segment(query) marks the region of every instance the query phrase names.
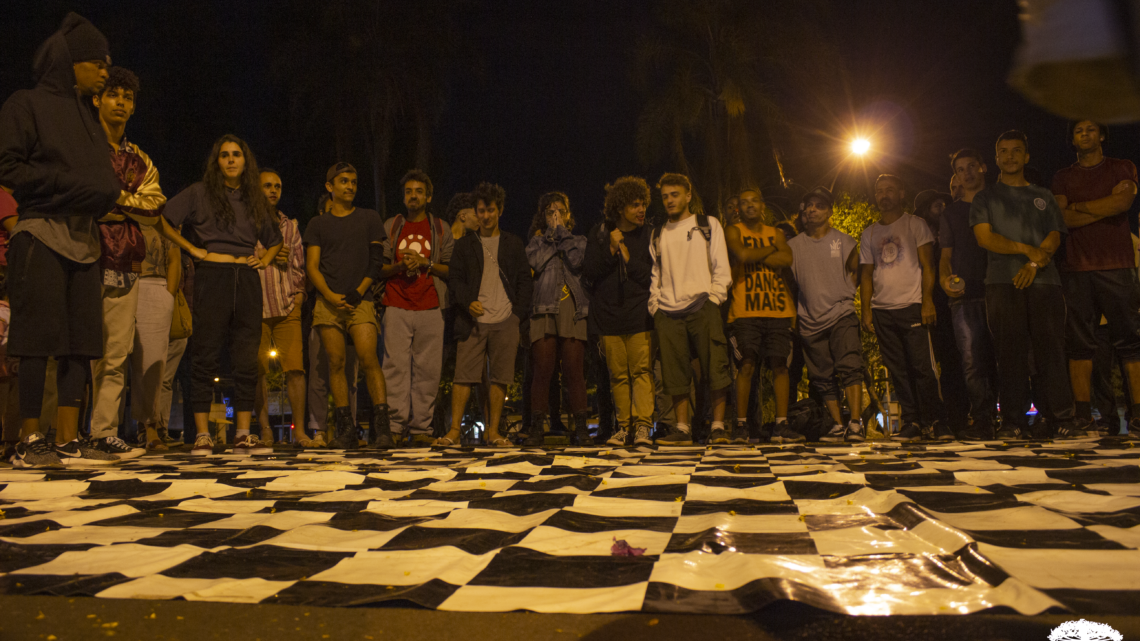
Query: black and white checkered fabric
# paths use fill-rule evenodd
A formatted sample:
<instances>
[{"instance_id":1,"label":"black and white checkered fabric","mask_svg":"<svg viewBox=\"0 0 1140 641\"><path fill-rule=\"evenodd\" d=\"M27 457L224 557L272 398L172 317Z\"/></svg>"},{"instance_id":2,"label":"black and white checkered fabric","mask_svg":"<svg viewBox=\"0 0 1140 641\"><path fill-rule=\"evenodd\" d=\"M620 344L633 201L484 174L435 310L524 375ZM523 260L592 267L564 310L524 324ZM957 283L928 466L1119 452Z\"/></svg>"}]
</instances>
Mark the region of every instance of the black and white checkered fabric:
<instances>
[{"instance_id":1,"label":"black and white checkered fabric","mask_svg":"<svg viewBox=\"0 0 1140 641\"><path fill-rule=\"evenodd\" d=\"M590 613L620 611L741 613L784 598L850 614L951 614L1004 606L1027 615L1053 609L1085 613L1134 614L1140 593L1140 447L1129 441L1092 439L1065 443L897 444L545 450L419 449L372 452L311 451L256 457L172 455L131 460L114 467L45 471L0 469L0 589L3 593L348 606L400 601L444 610ZM645 551L640 556L614 556L615 540Z\"/></svg>"}]
</instances>

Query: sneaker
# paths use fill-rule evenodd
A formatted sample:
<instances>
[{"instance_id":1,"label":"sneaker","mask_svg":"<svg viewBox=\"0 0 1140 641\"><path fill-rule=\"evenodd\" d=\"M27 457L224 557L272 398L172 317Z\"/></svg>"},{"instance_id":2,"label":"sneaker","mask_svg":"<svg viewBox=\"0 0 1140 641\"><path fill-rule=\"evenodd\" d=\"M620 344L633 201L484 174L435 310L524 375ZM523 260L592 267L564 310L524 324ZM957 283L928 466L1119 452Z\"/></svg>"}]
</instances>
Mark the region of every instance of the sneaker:
<instances>
[{"instance_id":1,"label":"sneaker","mask_svg":"<svg viewBox=\"0 0 1140 641\"><path fill-rule=\"evenodd\" d=\"M91 444L76 439L64 444L55 444L56 453L63 465L112 465L120 460L118 456L99 450Z\"/></svg>"},{"instance_id":2,"label":"sneaker","mask_svg":"<svg viewBox=\"0 0 1140 641\"><path fill-rule=\"evenodd\" d=\"M1003 424L1002 425L996 434L996 438L1000 440L1018 440L1022 438L1022 431L1018 426Z\"/></svg>"},{"instance_id":3,"label":"sneaker","mask_svg":"<svg viewBox=\"0 0 1140 641\"><path fill-rule=\"evenodd\" d=\"M190 455L197 456L207 456L214 453L214 441L209 433L198 433L193 447L190 451Z\"/></svg>"},{"instance_id":4,"label":"sneaker","mask_svg":"<svg viewBox=\"0 0 1140 641\"><path fill-rule=\"evenodd\" d=\"M1058 424L1053 437L1057 440L1074 440L1088 437L1091 432L1095 434L1096 430L1095 421L1090 419L1087 423L1082 420L1063 421Z\"/></svg>"},{"instance_id":5,"label":"sneaker","mask_svg":"<svg viewBox=\"0 0 1140 641\"><path fill-rule=\"evenodd\" d=\"M256 435L248 434L237 436L233 446L233 453L236 455L259 455L272 454L274 449L260 442L260 440Z\"/></svg>"},{"instance_id":6,"label":"sneaker","mask_svg":"<svg viewBox=\"0 0 1140 641\"><path fill-rule=\"evenodd\" d=\"M851 420L846 428L845 440L849 442L861 442L865 441L865 433L861 421L857 420Z\"/></svg>"},{"instance_id":7,"label":"sneaker","mask_svg":"<svg viewBox=\"0 0 1140 641\"><path fill-rule=\"evenodd\" d=\"M1095 428L1089 432L1089 436L1093 436L1101 438L1109 438L1121 436L1120 431L1120 423L1119 418L1114 416L1110 418L1103 418L1096 421ZM1129 431L1132 431L1131 422L1129 424Z\"/></svg>"},{"instance_id":8,"label":"sneaker","mask_svg":"<svg viewBox=\"0 0 1140 641\"><path fill-rule=\"evenodd\" d=\"M693 444L691 433L682 431L674 427L666 436L656 439L656 444L668 446L685 446Z\"/></svg>"},{"instance_id":9,"label":"sneaker","mask_svg":"<svg viewBox=\"0 0 1140 641\"><path fill-rule=\"evenodd\" d=\"M729 444L730 440L727 431L722 428L712 429L707 440L709 444Z\"/></svg>"},{"instance_id":10,"label":"sneaker","mask_svg":"<svg viewBox=\"0 0 1140 641\"><path fill-rule=\"evenodd\" d=\"M869 426L865 426L865 439L868 441L876 441L887 440L887 435L882 432L878 429L878 422L872 422Z\"/></svg>"},{"instance_id":11,"label":"sneaker","mask_svg":"<svg viewBox=\"0 0 1140 641\"><path fill-rule=\"evenodd\" d=\"M653 441L651 437L651 426L647 424L639 424L635 426L634 439L634 445L652 445Z\"/></svg>"},{"instance_id":12,"label":"sneaker","mask_svg":"<svg viewBox=\"0 0 1140 641\"><path fill-rule=\"evenodd\" d=\"M147 444L146 449L149 452L162 452L169 451L170 448L160 439L154 439Z\"/></svg>"},{"instance_id":13,"label":"sneaker","mask_svg":"<svg viewBox=\"0 0 1140 641\"><path fill-rule=\"evenodd\" d=\"M941 421L936 420L927 431L930 432L934 440L945 441L953 441L956 437L953 431L946 424Z\"/></svg>"},{"instance_id":14,"label":"sneaker","mask_svg":"<svg viewBox=\"0 0 1140 641\"><path fill-rule=\"evenodd\" d=\"M629 438L629 430L622 428L613 434L606 442L607 445L618 447L627 445Z\"/></svg>"},{"instance_id":15,"label":"sneaker","mask_svg":"<svg viewBox=\"0 0 1140 641\"><path fill-rule=\"evenodd\" d=\"M1133 440L1140 440L1140 418L1133 418L1128 423L1126 427L1126 432L1123 434L1113 434L1110 436Z\"/></svg>"},{"instance_id":16,"label":"sneaker","mask_svg":"<svg viewBox=\"0 0 1140 641\"><path fill-rule=\"evenodd\" d=\"M89 446L106 453L116 455L119 460L124 460L136 458L143 455L146 451L145 447L132 447L117 437L110 436L98 439L93 439L89 442Z\"/></svg>"},{"instance_id":17,"label":"sneaker","mask_svg":"<svg viewBox=\"0 0 1140 641\"><path fill-rule=\"evenodd\" d=\"M61 467L62 463L52 444L48 442L42 433L34 432L23 439L14 446L14 451L9 462L16 468L30 468Z\"/></svg>"},{"instance_id":18,"label":"sneaker","mask_svg":"<svg viewBox=\"0 0 1140 641\"><path fill-rule=\"evenodd\" d=\"M180 439L176 439L170 436L169 431L167 427L159 427L157 431L159 437L166 446L171 449L175 449L183 447L186 444Z\"/></svg>"},{"instance_id":19,"label":"sneaker","mask_svg":"<svg viewBox=\"0 0 1140 641\"><path fill-rule=\"evenodd\" d=\"M1054 438L1054 424L1038 415L1035 421L1029 426L1028 431L1029 438L1036 440L1048 440ZM1026 433L1023 430L1023 435ZM1083 429L1081 433L1083 436Z\"/></svg>"},{"instance_id":20,"label":"sneaker","mask_svg":"<svg viewBox=\"0 0 1140 641\"><path fill-rule=\"evenodd\" d=\"M923 430L917 423L912 422L904 424L900 431L892 436L892 440L903 442L908 442L920 440L924 438Z\"/></svg>"},{"instance_id":21,"label":"sneaker","mask_svg":"<svg viewBox=\"0 0 1140 641\"><path fill-rule=\"evenodd\" d=\"M731 443L738 445L746 445L750 443L748 426L745 424L740 424L738 423L732 431L732 436Z\"/></svg>"},{"instance_id":22,"label":"sneaker","mask_svg":"<svg viewBox=\"0 0 1140 641\"><path fill-rule=\"evenodd\" d=\"M967 427L958 434L959 439L965 441L980 441L993 440L994 436L994 424L992 420L986 417L976 419L970 419Z\"/></svg>"},{"instance_id":23,"label":"sneaker","mask_svg":"<svg viewBox=\"0 0 1140 641\"><path fill-rule=\"evenodd\" d=\"M781 422L774 425L772 429L771 443L795 443L805 441L806 437L793 429L785 422Z\"/></svg>"},{"instance_id":24,"label":"sneaker","mask_svg":"<svg viewBox=\"0 0 1140 641\"><path fill-rule=\"evenodd\" d=\"M846 429L843 425L835 424L826 434L820 437L820 440L824 442L840 442L844 440Z\"/></svg>"}]
</instances>

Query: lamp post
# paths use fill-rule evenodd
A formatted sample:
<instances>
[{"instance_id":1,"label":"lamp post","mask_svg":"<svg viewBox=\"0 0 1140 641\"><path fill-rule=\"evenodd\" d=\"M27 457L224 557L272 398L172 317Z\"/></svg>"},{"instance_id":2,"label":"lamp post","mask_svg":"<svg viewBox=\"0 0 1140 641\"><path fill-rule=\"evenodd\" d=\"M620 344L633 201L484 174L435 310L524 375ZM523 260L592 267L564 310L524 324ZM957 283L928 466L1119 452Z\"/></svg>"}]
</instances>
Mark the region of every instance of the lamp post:
<instances>
[{"instance_id":1,"label":"lamp post","mask_svg":"<svg viewBox=\"0 0 1140 641\"><path fill-rule=\"evenodd\" d=\"M871 141L867 138L859 136L852 139L849 144L849 156L837 167L835 176L828 191L834 191L838 178L852 156L862 160L867 156L871 149Z\"/></svg>"}]
</instances>

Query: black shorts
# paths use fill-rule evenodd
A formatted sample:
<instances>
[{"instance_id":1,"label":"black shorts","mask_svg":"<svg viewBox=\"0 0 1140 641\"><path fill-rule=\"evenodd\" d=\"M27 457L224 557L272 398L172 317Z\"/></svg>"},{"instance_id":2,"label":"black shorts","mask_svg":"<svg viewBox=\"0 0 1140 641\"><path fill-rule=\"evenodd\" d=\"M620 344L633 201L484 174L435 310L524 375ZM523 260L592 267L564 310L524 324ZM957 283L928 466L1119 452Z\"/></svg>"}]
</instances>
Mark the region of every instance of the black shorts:
<instances>
[{"instance_id":1,"label":"black shorts","mask_svg":"<svg viewBox=\"0 0 1140 641\"><path fill-rule=\"evenodd\" d=\"M78 263L61 256L28 232L19 232L10 240L8 252L8 285L11 313L8 355L29 357L70 356L97 359L103 355L103 319L101 270L98 262Z\"/></svg>"},{"instance_id":2,"label":"black shorts","mask_svg":"<svg viewBox=\"0 0 1140 641\"><path fill-rule=\"evenodd\" d=\"M765 362L769 363L776 362L787 364L792 350L792 337L793 318L738 318L729 326L731 338L732 354L738 364L746 360L755 363Z\"/></svg>"},{"instance_id":3,"label":"black shorts","mask_svg":"<svg viewBox=\"0 0 1140 641\"><path fill-rule=\"evenodd\" d=\"M1140 360L1140 290L1135 269L1121 269L1078 272L1062 272L1067 317L1066 322L1066 351L1070 360L1092 360L1096 350L1094 331L1101 322L1102 316L1106 319L1112 345L1118 358L1123 362L1132 362Z\"/></svg>"}]
</instances>

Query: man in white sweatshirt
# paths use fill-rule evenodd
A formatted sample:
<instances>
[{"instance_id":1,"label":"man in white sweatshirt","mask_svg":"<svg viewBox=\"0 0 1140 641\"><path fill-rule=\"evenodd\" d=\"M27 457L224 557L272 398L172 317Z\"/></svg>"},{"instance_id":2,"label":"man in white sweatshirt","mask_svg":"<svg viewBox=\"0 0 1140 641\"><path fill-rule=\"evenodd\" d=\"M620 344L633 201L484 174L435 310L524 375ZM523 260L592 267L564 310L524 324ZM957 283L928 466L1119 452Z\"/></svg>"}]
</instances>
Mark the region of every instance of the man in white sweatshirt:
<instances>
[{"instance_id":1,"label":"man in white sweatshirt","mask_svg":"<svg viewBox=\"0 0 1140 641\"><path fill-rule=\"evenodd\" d=\"M712 430L723 429L727 388L733 383L729 365L726 340L719 305L725 302L732 280L731 271L723 229L715 218L694 214L690 209L692 189L689 179L682 174L666 173L657 183L669 220L653 232L650 249L653 262L649 303L659 344L664 393L672 397L677 424L669 434L656 440L660 445L691 445L689 394L692 377L691 359L698 358L700 365L700 384L709 386L713 415Z\"/></svg>"}]
</instances>

